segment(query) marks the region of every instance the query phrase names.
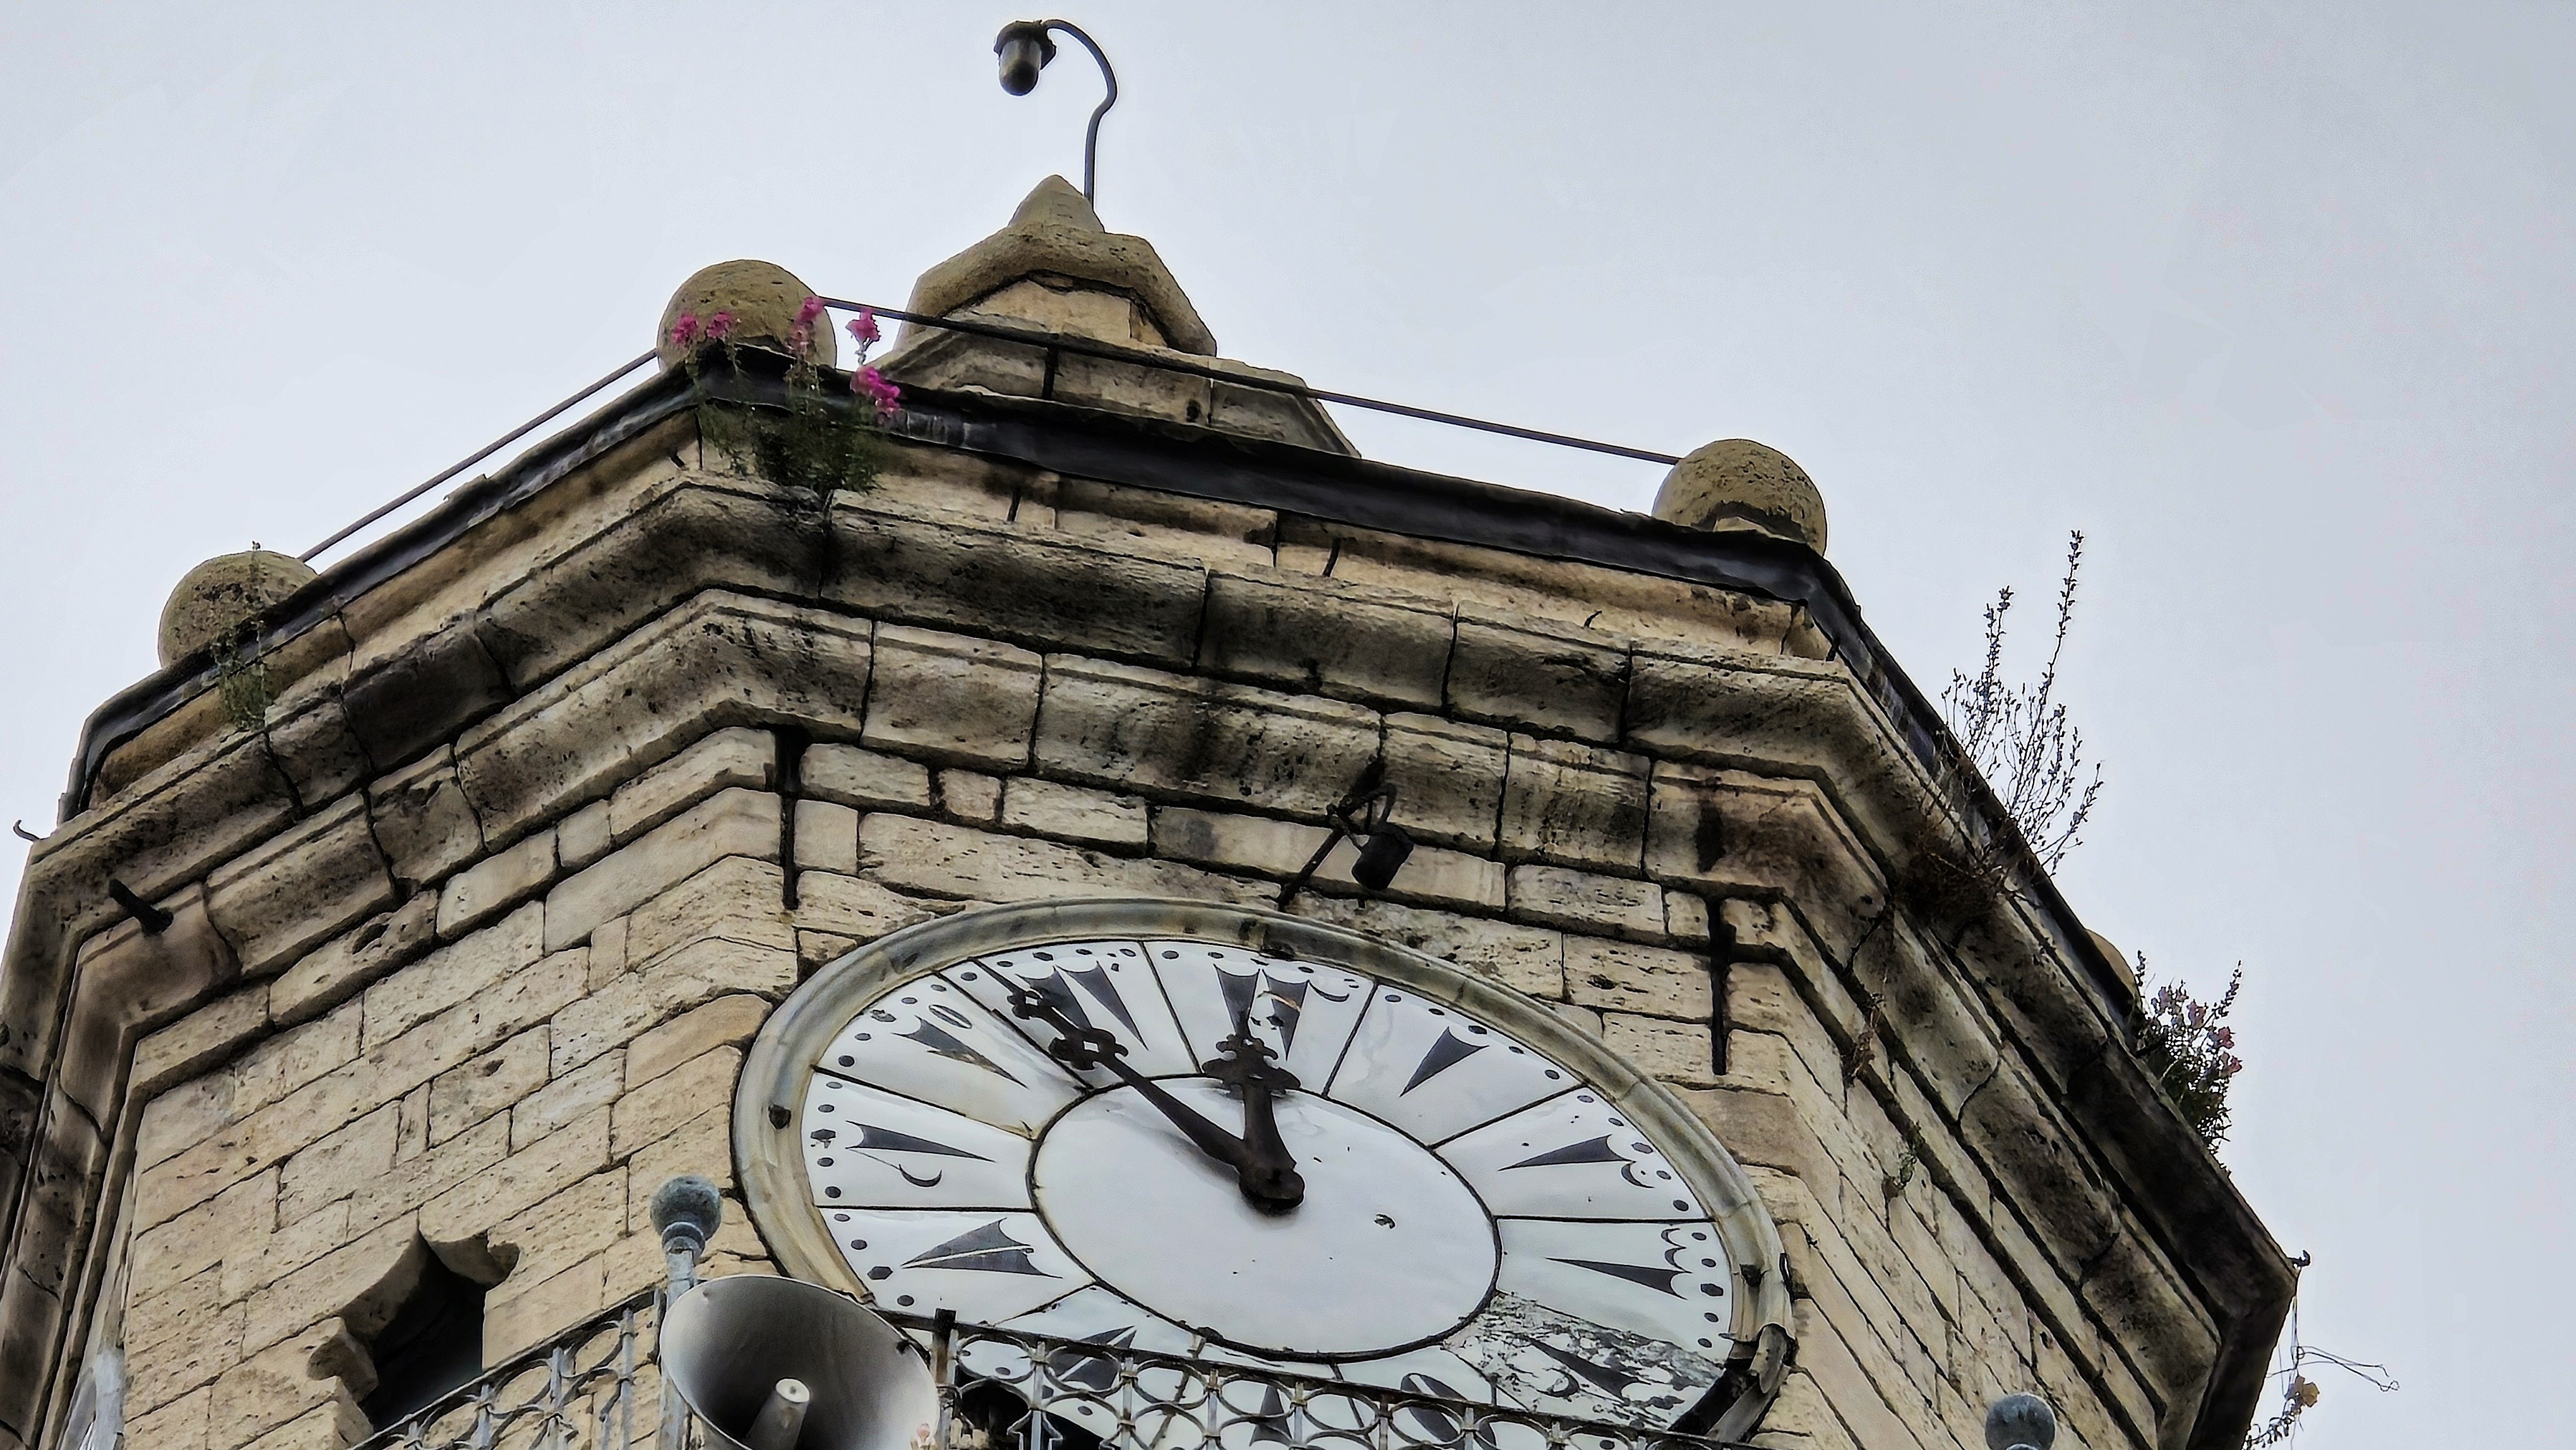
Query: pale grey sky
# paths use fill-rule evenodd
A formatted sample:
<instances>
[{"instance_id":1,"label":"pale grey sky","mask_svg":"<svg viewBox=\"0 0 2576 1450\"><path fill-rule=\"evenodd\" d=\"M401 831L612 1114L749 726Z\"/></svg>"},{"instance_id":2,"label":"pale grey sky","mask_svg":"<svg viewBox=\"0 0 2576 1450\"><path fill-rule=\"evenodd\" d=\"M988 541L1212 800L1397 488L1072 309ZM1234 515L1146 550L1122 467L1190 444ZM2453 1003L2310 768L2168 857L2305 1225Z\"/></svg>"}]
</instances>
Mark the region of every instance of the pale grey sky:
<instances>
[{"instance_id":1,"label":"pale grey sky","mask_svg":"<svg viewBox=\"0 0 2576 1450\"><path fill-rule=\"evenodd\" d=\"M2067 691L2110 776L2097 824L2062 883L2097 930L2209 989L2245 963L2239 1127L2224 1156L2285 1247L2315 1253L2302 1302L2310 1342L2394 1367L2406 1388L2386 1397L2329 1372L2304 1445L2555 1444L2576 1416L2569 1350L2572 1030L2571 501L2576 10L2495 4L1618 6L1084 3L1127 91L1102 138L1101 214L1156 241L1229 353L1342 389L1669 450L1750 435L1798 457L1827 496L1834 562L1919 681L1972 661L1980 601L2009 581L2038 609L2069 527L2093 545ZM1095 82L1072 53L1026 101L999 92L989 45L1007 11L983 4L451 4L16 6L0 34L0 274L12 278L0 364L0 608L21 624L0 638L0 816L48 824L81 717L151 667L154 616L187 566L255 539L295 552L643 348L668 291L704 262L765 256L830 293L899 303L917 272L994 228L1045 172L1075 174ZM1659 470L1356 416L1345 425L1373 455L1643 509Z\"/></svg>"}]
</instances>

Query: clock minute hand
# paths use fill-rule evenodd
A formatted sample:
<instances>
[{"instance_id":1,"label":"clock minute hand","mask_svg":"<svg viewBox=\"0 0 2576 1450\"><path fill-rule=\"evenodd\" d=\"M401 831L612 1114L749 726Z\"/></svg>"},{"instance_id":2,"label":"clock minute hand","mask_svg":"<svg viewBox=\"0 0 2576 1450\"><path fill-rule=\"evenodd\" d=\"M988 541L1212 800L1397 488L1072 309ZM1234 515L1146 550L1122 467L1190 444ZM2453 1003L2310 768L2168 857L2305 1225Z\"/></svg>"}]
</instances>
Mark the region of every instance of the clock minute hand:
<instances>
[{"instance_id":1,"label":"clock minute hand","mask_svg":"<svg viewBox=\"0 0 2576 1450\"><path fill-rule=\"evenodd\" d=\"M1235 1170L1240 1183L1252 1156L1249 1146L1176 1099L1124 1061L1126 1046L1106 1031L1075 1022L1062 1008L1034 990L1014 987L1011 994L1012 1013L1024 1019L1045 1021L1060 1034L1045 1047L1049 1056L1077 1071L1098 1067L1107 1069L1161 1112L1205 1154Z\"/></svg>"}]
</instances>

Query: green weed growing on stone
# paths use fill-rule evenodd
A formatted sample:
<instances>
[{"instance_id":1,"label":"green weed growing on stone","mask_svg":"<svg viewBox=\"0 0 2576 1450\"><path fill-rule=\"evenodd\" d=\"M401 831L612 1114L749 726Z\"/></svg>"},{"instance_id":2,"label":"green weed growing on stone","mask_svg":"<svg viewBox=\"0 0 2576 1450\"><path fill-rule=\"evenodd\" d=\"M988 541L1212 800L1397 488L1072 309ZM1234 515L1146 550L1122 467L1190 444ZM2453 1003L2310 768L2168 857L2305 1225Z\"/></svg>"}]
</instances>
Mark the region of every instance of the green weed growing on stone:
<instances>
[{"instance_id":1,"label":"green weed growing on stone","mask_svg":"<svg viewBox=\"0 0 2576 1450\"><path fill-rule=\"evenodd\" d=\"M214 652L220 698L229 724L236 730L253 730L263 725L273 700L269 686L265 656L257 650L257 631L247 621L231 637L217 643Z\"/></svg>"}]
</instances>

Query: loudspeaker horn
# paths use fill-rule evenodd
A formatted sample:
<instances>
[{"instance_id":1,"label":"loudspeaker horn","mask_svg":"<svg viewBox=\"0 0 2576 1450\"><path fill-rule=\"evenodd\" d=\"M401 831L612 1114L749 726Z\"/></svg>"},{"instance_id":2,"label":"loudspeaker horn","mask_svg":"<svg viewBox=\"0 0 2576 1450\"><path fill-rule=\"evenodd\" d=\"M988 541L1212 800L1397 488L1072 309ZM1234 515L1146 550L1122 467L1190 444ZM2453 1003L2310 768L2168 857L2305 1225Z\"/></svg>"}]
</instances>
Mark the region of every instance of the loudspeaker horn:
<instances>
[{"instance_id":1,"label":"loudspeaker horn","mask_svg":"<svg viewBox=\"0 0 2576 1450\"><path fill-rule=\"evenodd\" d=\"M935 1384L921 1350L887 1322L846 1296L798 1280L740 1274L702 1282L671 1304L660 1334L660 1359L670 1384L725 1450L908 1450L927 1441L939 1411Z\"/></svg>"}]
</instances>

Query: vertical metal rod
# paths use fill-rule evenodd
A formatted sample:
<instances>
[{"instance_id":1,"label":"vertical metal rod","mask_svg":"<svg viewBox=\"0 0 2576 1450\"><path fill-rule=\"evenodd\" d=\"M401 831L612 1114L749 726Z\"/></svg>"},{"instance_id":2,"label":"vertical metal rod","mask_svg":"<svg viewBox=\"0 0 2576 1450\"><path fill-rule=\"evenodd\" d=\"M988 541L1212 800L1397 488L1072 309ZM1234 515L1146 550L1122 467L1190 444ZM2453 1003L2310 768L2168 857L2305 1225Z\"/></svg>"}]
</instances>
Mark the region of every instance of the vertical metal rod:
<instances>
[{"instance_id":1,"label":"vertical metal rod","mask_svg":"<svg viewBox=\"0 0 2576 1450\"><path fill-rule=\"evenodd\" d=\"M1072 36L1094 56L1101 69L1106 87L1106 96L1091 114L1086 135L1083 195L1096 206L1096 146L1101 120L1118 99L1118 88L1114 72L1103 51L1080 27L1060 18L1043 22L1047 30L1059 30Z\"/></svg>"},{"instance_id":2,"label":"vertical metal rod","mask_svg":"<svg viewBox=\"0 0 2576 1450\"><path fill-rule=\"evenodd\" d=\"M616 1407L621 1418L619 1444L622 1450L630 1450L633 1445L633 1408L635 1396L637 1327L635 1310L630 1307L621 1314L617 1398Z\"/></svg>"},{"instance_id":3,"label":"vertical metal rod","mask_svg":"<svg viewBox=\"0 0 2576 1450\"><path fill-rule=\"evenodd\" d=\"M472 1450L491 1450L497 1439L497 1427L494 1415L494 1400L498 1386L488 1380L478 1392L476 1399L476 1418L468 1443Z\"/></svg>"},{"instance_id":4,"label":"vertical metal rod","mask_svg":"<svg viewBox=\"0 0 2576 1450\"><path fill-rule=\"evenodd\" d=\"M952 1308L942 1308L934 1315L932 1369L937 1400L937 1419L935 1429L935 1450L949 1450L956 1403L954 1377L954 1342L956 1311Z\"/></svg>"},{"instance_id":5,"label":"vertical metal rod","mask_svg":"<svg viewBox=\"0 0 2576 1450\"><path fill-rule=\"evenodd\" d=\"M660 1450L681 1450L687 1440L685 1418L689 1413L681 1401L664 1363L660 1379L660 1418L656 1434L656 1443ZM660 1299L656 1317L657 1361L660 1357L658 1340L666 1328L671 1302L684 1287L667 1288ZM679 1286L680 1270L674 1265L673 1284ZM675 1253L668 1256L676 1261L682 1256ZM688 1256L693 1273L694 1256Z\"/></svg>"},{"instance_id":6,"label":"vertical metal rod","mask_svg":"<svg viewBox=\"0 0 2576 1450\"><path fill-rule=\"evenodd\" d=\"M559 1345L549 1354L544 1418L537 1442L541 1450L553 1450L570 1445L572 1440L570 1421L565 1413L571 1390L570 1361L571 1352L568 1346Z\"/></svg>"}]
</instances>

